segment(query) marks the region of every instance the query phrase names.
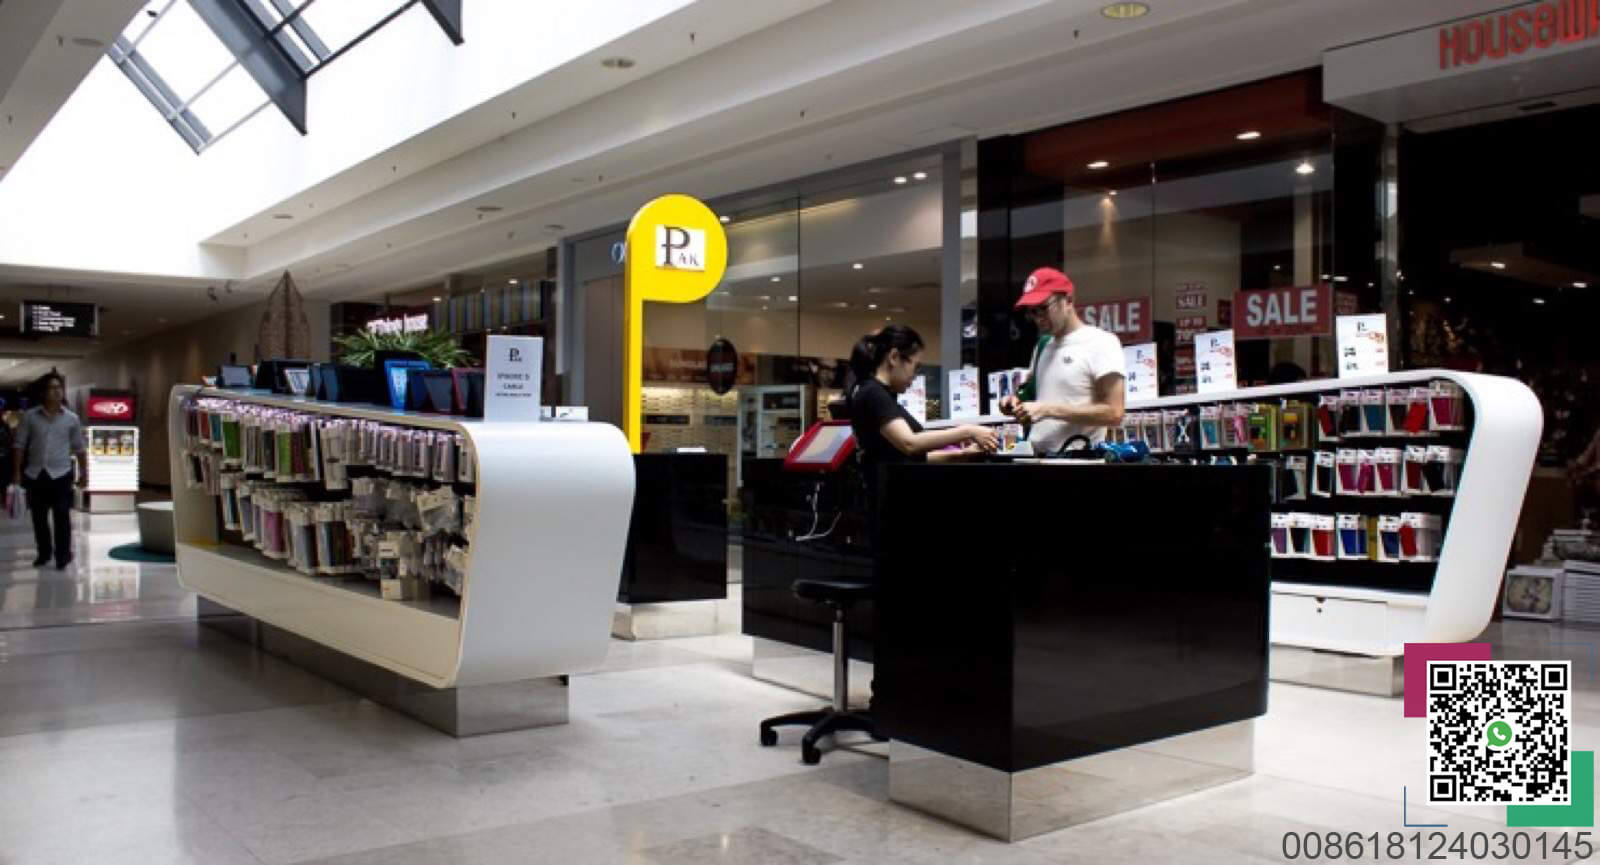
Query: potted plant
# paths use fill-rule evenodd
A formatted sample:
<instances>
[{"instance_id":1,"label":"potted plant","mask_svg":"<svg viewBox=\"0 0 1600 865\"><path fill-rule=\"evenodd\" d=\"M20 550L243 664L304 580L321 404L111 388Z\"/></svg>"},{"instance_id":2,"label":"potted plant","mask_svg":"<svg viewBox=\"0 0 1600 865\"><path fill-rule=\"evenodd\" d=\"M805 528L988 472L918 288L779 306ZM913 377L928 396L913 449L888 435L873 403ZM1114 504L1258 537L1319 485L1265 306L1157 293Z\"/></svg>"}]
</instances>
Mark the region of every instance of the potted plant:
<instances>
[{"instance_id":1,"label":"potted plant","mask_svg":"<svg viewBox=\"0 0 1600 865\"><path fill-rule=\"evenodd\" d=\"M400 352L414 354L439 370L467 365L472 359L470 353L461 347L453 335L432 330L397 333L383 333L366 329L362 329L334 339L340 364L367 369L375 369L380 352Z\"/></svg>"}]
</instances>

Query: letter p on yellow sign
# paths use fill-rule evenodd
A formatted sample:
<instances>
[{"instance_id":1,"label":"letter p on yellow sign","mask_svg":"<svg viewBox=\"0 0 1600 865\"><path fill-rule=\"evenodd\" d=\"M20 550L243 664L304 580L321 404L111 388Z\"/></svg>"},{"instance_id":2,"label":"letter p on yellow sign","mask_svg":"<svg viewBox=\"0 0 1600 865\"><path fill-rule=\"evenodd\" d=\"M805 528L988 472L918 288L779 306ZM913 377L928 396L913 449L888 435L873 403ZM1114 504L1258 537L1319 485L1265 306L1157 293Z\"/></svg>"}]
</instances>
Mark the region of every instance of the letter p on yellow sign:
<instances>
[{"instance_id":1,"label":"letter p on yellow sign","mask_svg":"<svg viewBox=\"0 0 1600 865\"><path fill-rule=\"evenodd\" d=\"M626 234L625 288L624 431L634 454L642 450L643 311L645 302L692 303L709 295L721 282L727 265L727 240L721 222L705 204L687 195L673 194L657 198L637 210Z\"/></svg>"}]
</instances>

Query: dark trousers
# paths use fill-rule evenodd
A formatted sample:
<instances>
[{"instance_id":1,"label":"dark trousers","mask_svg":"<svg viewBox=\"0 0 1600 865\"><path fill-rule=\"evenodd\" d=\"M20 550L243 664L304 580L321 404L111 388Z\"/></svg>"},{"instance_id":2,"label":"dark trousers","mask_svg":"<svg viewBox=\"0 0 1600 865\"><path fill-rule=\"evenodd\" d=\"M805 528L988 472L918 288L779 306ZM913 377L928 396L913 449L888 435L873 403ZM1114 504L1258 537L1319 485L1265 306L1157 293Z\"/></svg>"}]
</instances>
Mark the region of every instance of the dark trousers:
<instances>
[{"instance_id":1,"label":"dark trousers","mask_svg":"<svg viewBox=\"0 0 1600 865\"><path fill-rule=\"evenodd\" d=\"M26 479L28 502L32 515L37 550L40 558L54 557L58 564L71 557L71 509L73 501L74 471L59 478L52 478L42 469L35 478ZM53 540L50 521L53 514L54 521Z\"/></svg>"}]
</instances>

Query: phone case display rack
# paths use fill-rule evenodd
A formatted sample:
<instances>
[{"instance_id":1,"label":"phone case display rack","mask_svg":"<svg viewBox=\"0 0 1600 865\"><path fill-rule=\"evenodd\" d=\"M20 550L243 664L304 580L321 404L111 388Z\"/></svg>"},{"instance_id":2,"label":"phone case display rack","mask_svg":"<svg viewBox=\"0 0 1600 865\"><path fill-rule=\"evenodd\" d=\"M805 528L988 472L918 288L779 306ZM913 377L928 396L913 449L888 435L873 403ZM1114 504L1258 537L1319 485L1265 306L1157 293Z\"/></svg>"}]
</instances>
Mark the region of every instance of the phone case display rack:
<instances>
[{"instance_id":1,"label":"phone case display rack","mask_svg":"<svg viewBox=\"0 0 1600 865\"><path fill-rule=\"evenodd\" d=\"M180 385L173 390L168 417L174 476L174 510L180 580L189 588L232 609L434 687L504 682L578 672L603 663L633 495L632 457L621 434L610 425L583 423L490 423Z\"/></svg>"},{"instance_id":2,"label":"phone case display rack","mask_svg":"<svg viewBox=\"0 0 1600 865\"><path fill-rule=\"evenodd\" d=\"M1108 438L1146 440L1154 458L1227 464L1252 461L1274 465L1272 641L1277 644L1374 656L1403 655L1405 642L1458 642L1476 638L1491 616L1541 434L1542 411L1532 391L1514 379L1444 370L1421 370L1354 379L1319 380L1209 394L1167 397L1129 403L1122 427Z\"/></svg>"},{"instance_id":3,"label":"phone case display rack","mask_svg":"<svg viewBox=\"0 0 1600 865\"><path fill-rule=\"evenodd\" d=\"M104 426L92 425L85 428L88 449L89 479L87 490L91 493L137 493L139 484L138 455L138 428L131 426Z\"/></svg>"}]
</instances>

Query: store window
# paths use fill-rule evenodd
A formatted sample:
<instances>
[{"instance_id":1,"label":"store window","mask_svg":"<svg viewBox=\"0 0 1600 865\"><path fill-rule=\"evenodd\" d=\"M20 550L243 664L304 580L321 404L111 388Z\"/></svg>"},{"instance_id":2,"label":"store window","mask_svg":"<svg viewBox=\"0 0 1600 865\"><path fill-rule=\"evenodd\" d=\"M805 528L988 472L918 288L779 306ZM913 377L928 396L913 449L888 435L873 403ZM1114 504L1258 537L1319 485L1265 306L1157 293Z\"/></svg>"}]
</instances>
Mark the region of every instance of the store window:
<instances>
[{"instance_id":1,"label":"store window","mask_svg":"<svg viewBox=\"0 0 1600 865\"><path fill-rule=\"evenodd\" d=\"M944 234L943 153L933 152L836 172L752 194L707 201L726 226L730 262L723 283L704 300L689 304L651 304L645 317L643 434L646 453L698 446L729 455L729 490L737 490L753 466L762 471L781 461L792 443L842 394L851 347L863 336L889 323L911 324L925 339L923 387L911 397L928 419L942 417L943 370ZM620 423L622 271L620 227L571 243L569 278L583 334L578 389L593 418ZM707 355L737 356L736 373L724 393L707 379Z\"/></svg>"},{"instance_id":2,"label":"store window","mask_svg":"<svg viewBox=\"0 0 1600 865\"><path fill-rule=\"evenodd\" d=\"M1010 309L1027 274L1039 266L1062 267L1075 282L1081 315L1130 343L1157 342L1161 394L1186 393L1195 389L1194 336L1200 332L1232 328L1236 333L1240 385L1333 375L1333 315L1382 309L1374 250L1375 212L1370 204L1336 208L1335 176L1345 163L1360 164L1353 183L1372 184L1382 130L1320 102L1320 77L1315 70L1041 131L980 142L980 363L987 371L1027 365L1035 335L1032 323ZM1339 258L1335 241L1344 238L1366 253ZM1339 149L1335 143L1346 127L1362 146Z\"/></svg>"}]
</instances>

